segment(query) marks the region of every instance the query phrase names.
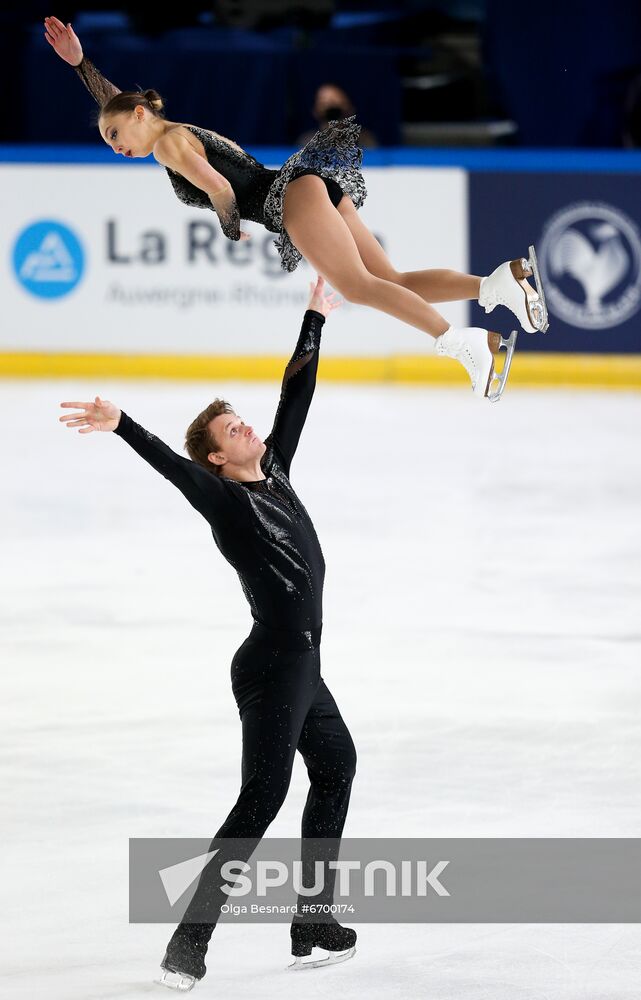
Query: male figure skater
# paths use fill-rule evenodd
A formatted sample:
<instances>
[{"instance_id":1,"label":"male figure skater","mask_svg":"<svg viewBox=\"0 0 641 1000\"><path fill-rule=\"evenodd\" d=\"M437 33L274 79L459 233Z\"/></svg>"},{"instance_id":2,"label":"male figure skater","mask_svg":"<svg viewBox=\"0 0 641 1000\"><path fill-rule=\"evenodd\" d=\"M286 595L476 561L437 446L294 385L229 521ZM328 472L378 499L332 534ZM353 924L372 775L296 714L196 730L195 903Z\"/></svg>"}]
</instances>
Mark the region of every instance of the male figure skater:
<instances>
[{"instance_id":1,"label":"male figure skater","mask_svg":"<svg viewBox=\"0 0 641 1000\"><path fill-rule=\"evenodd\" d=\"M238 798L210 845L219 851L204 869L194 896L166 948L160 982L173 989L188 991L207 973L204 958L220 909L227 897L221 888L220 864L240 856L233 843L218 844L219 838L247 838L246 861L279 811L288 790L296 748L302 753L311 782L302 820L304 885L310 885L304 873L314 869L314 859L306 850L305 838L328 838L324 861L335 860L346 816L357 757L351 735L320 673L322 598L325 563L312 520L289 482L290 468L314 393L322 327L329 312L341 302L325 291L322 277L315 282L293 355L286 368L273 428L263 442L224 400L216 399L192 422L185 436L190 460L178 454L115 405L96 396L95 402L64 402L60 405L83 410L59 418L80 432L113 431L176 487L209 523L217 546L237 571L254 620L250 634L235 653L231 664L232 688L242 722L242 781ZM331 952L322 965L352 957L357 933L323 914L322 921L295 916L290 929L293 968L322 962L300 962L317 945ZM321 904L332 902L335 871L327 867Z\"/></svg>"}]
</instances>

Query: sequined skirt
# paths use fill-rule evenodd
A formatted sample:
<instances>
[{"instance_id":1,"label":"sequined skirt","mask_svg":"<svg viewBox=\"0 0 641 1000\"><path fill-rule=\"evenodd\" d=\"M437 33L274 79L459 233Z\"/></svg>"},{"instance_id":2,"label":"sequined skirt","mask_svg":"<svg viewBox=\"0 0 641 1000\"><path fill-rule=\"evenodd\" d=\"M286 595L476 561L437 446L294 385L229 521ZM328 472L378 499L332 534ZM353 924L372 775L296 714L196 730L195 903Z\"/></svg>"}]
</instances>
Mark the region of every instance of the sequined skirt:
<instances>
[{"instance_id":1,"label":"sequined skirt","mask_svg":"<svg viewBox=\"0 0 641 1000\"><path fill-rule=\"evenodd\" d=\"M301 252L295 247L283 225L283 204L287 184L302 170L312 169L322 177L334 180L351 199L357 209L361 207L367 195L367 191L361 169L363 151L358 145L361 126L356 123L356 119L354 115L342 119L329 122L327 128L317 132L304 147L287 159L280 169L276 178L270 186L264 205L264 217L269 230L281 234L274 242L279 252L283 269L293 272L302 258Z\"/></svg>"}]
</instances>

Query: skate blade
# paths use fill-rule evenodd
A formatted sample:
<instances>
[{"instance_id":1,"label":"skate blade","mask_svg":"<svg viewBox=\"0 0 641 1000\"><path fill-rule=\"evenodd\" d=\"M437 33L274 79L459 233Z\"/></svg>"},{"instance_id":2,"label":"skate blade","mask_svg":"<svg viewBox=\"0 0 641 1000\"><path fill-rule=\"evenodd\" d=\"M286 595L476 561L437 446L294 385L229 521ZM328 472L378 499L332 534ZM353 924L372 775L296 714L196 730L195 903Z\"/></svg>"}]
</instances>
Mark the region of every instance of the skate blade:
<instances>
[{"instance_id":1,"label":"skate blade","mask_svg":"<svg viewBox=\"0 0 641 1000\"><path fill-rule=\"evenodd\" d=\"M534 244L528 247L529 255L528 263L532 270L539 298L538 306L540 310L541 314L537 322L531 317L536 326L539 331L544 332L548 330L549 324L548 311L546 302L535 249Z\"/></svg>"},{"instance_id":2,"label":"skate blade","mask_svg":"<svg viewBox=\"0 0 641 1000\"><path fill-rule=\"evenodd\" d=\"M329 953L325 958L303 962L301 957L296 957L294 962L285 968L289 971L300 971L306 969L327 967L331 965L343 962L353 957L356 951L355 945L345 952L341 953Z\"/></svg>"},{"instance_id":3,"label":"skate blade","mask_svg":"<svg viewBox=\"0 0 641 1000\"><path fill-rule=\"evenodd\" d=\"M162 969L160 979L155 979L153 983L166 987L175 991L184 992L190 991L194 986L197 981L194 977L188 974L176 972L172 970Z\"/></svg>"},{"instance_id":4,"label":"skate blade","mask_svg":"<svg viewBox=\"0 0 641 1000\"><path fill-rule=\"evenodd\" d=\"M506 355L503 367L500 373L495 370L493 365L485 395L491 401L498 401L500 398L505 388L514 352L517 336L517 331L513 330L510 336L507 340L501 337L499 348L506 347Z\"/></svg>"},{"instance_id":5,"label":"skate blade","mask_svg":"<svg viewBox=\"0 0 641 1000\"><path fill-rule=\"evenodd\" d=\"M538 293L532 288L527 279L534 274L528 258L521 258L510 262L510 270L513 278L521 287L523 294L525 310L524 317L513 309L524 331L535 334L538 330L535 319L535 314L538 313L539 319L542 314Z\"/></svg>"}]
</instances>

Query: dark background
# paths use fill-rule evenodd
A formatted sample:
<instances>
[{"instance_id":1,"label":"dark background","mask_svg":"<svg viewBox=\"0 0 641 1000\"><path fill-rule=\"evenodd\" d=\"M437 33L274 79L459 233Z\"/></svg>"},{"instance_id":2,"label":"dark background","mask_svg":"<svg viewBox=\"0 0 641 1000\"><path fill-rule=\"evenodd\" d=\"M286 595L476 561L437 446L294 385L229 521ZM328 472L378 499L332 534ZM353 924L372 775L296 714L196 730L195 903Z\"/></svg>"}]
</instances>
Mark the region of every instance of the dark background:
<instances>
[{"instance_id":1,"label":"dark background","mask_svg":"<svg viewBox=\"0 0 641 1000\"><path fill-rule=\"evenodd\" d=\"M202 124L247 145L293 145L304 131L318 126L311 112L316 87L331 80L349 92L360 124L372 131L379 146L428 146L629 147L641 145L641 4L636 0L520 4L510 0L399 0L395 2L324 0L219 0L208 5L182 1L164 9L159 4L108 8L104 3L44 7L27 2L0 10L0 77L5 98L0 124L0 141L12 143L87 143L97 138L90 119L96 105L71 67L61 60L44 38L44 16L53 15L73 25L86 54L119 89L156 88L165 99L167 117Z\"/></svg>"}]
</instances>

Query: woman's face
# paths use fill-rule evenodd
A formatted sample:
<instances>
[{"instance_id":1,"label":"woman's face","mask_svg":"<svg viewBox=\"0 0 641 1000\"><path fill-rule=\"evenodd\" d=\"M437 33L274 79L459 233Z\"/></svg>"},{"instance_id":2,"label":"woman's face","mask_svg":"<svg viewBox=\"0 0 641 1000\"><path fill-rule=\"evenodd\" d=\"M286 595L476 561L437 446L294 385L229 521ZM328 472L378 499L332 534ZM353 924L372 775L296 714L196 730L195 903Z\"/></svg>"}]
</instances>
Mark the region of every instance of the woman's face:
<instances>
[{"instance_id":1,"label":"woman's face","mask_svg":"<svg viewBox=\"0 0 641 1000\"><path fill-rule=\"evenodd\" d=\"M121 112L100 117L98 127L104 141L118 154L131 157L146 157L151 153L156 137L150 127L150 116L142 105L138 105L130 112Z\"/></svg>"}]
</instances>

